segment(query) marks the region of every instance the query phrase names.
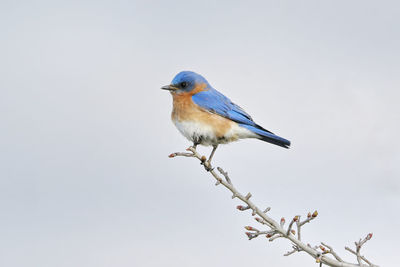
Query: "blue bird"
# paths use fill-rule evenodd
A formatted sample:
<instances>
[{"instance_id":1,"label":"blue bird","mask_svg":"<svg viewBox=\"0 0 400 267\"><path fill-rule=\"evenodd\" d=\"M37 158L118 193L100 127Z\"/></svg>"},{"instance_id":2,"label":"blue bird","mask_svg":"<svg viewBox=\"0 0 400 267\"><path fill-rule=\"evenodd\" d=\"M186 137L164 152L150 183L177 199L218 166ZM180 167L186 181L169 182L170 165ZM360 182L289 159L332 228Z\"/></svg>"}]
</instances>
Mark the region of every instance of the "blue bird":
<instances>
[{"instance_id":1,"label":"blue bird","mask_svg":"<svg viewBox=\"0 0 400 267\"><path fill-rule=\"evenodd\" d=\"M169 90L173 98L173 108L171 116L173 122L177 128L187 139L193 143L194 149L199 144L214 147L207 162L210 162L219 144L224 144L246 138L256 138L266 142L286 148L290 147L290 141L276 135L254 122L250 115L224 95L213 88L203 76L191 71L182 71L175 76L170 85L164 86L160 89Z\"/></svg>"}]
</instances>

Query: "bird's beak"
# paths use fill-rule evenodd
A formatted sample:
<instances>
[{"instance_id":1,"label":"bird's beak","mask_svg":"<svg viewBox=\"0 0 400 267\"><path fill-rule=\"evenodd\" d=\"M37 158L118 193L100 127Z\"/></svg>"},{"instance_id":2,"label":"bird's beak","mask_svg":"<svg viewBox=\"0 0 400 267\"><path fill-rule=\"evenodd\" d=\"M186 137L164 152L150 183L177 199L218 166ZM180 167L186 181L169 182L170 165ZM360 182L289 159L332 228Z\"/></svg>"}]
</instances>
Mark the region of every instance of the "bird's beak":
<instances>
[{"instance_id":1,"label":"bird's beak","mask_svg":"<svg viewBox=\"0 0 400 267\"><path fill-rule=\"evenodd\" d=\"M161 87L161 89L165 90L174 91L172 90L176 90L179 88L177 88L172 85L168 85Z\"/></svg>"}]
</instances>

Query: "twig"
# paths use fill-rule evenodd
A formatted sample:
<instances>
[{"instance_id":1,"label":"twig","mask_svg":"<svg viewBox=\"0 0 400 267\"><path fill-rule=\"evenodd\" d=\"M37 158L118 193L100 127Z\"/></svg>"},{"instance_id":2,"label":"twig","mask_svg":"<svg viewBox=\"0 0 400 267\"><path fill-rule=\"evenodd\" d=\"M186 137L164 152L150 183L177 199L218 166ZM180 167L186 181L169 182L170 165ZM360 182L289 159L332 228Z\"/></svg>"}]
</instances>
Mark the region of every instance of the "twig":
<instances>
[{"instance_id":1,"label":"twig","mask_svg":"<svg viewBox=\"0 0 400 267\"><path fill-rule=\"evenodd\" d=\"M363 239L358 241L360 242L355 242L356 250L357 251L355 251L350 248L346 246L345 249L355 255L356 255L359 265L362 265L362 260L370 266L376 266L369 261L363 256L360 253L361 248L367 241L371 239L373 234L371 233L370 233Z\"/></svg>"},{"instance_id":2,"label":"twig","mask_svg":"<svg viewBox=\"0 0 400 267\"><path fill-rule=\"evenodd\" d=\"M343 261L334 251L332 247L322 242L321 241L322 246L323 246L329 249L327 252L328 253L332 254L339 262L343 262Z\"/></svg>"},{"instance_id":3,"label":"twig","mask_svg":"<svg viewBox=\"0 0 400 267\"><path fill-rule=\"evenodd\" d=\"M224 171L221 167L217 167L217 170L225 177L226 181L230 184L232 184L232 183L229 177L227 172Z\"/></svg>"},{"instance_id":4,"label":"twig","mask_svg":"<svg viewBox=\"0 0 400 267\"><path fill-rule=\"evenodd\" d=\"M308 214L307 219L300 221L300 216L295 216L290 223L288 228L284 230L285 219L281 218L280 224L266 214L270 209L269 207L263 211L254 204L250 199L252 195L249 193L245 196L238 191L233 185L228 173L224 171L219 166L217 169L220 174L224 176L225 180L220 177L208 161L206 161L206 157L199 154L194 147L189 147L187 150L193 153L173 153L168 156L172 158L177 156L192 157L199 159L206 171L210 172L217 182L216 185L221 184L233 194L231 198L238 198L247 205L245 206L240 205L235 208L242 211L250 209L252 210L252 215L256 215L260 216L255 218L259 223L264 224L272 229L269 231L261 231L251 226L246 226L247 231L248 230L252 232L245 232L249 239L255 238L261 235L265 235L271 241L281 237L290 240L293 244L292 246L293 250L286 253L285 257L299 251L304 251L315 259L317 263L323 264L334 267L363 267L367 266L360 261L362 260L371 266L378 267L370 263L365 257L360 255L360 248L373 236L370 234L365 238L356 243L356 252L347 247L346 249L357 256L358 264L349 263L344 261L334 252L332 248L323 243L321 244L330 250L329 251L318 246L307 245L301 241L301 236L300 232L303 225L309 222L317 217L318 213L317 211ZM295 231L291 228L296 221L297 229L297 237L294 235ZM327 254L332 254L335 259L327 256ZM322 253L318 251L319 247L322 251Z\"/></svg>"},{"instance_id":5,"label":"twig","mask_svg":"<svg viewBox=\"0 0 400 267\"><path fill-rule=\"evenodd\" d=\"M293 223L298 221L299 220L299 216L295 216L290 223L286 233L287 236L291 233L292 229Z\"/></svg>"},{"instance_id":6,"label":"twig","mask_svg":"<svg viewBox=\"0 0 400 267\"><path fill-rule=\"evenodd\" d=\"M292 246L293 249L292 250L287 252L287 253L284 254L284 256L288 256L296 252L299 252L300 251L298 247L295 245Z\"/></svg>"},{"instance_id":7,"label":"twig","mask_svg":"<svg viewBox=\"0 0 400 267\"><path fill-rule=\"evenodd\" d=\"M314 213L309 212L306 219L304 221L300 221L300 217L298 214L298 220L296 221L297 227L297 233L298 237L297 237L300 242L301 240L301 227L305 224L309 222L317 217L318 213L317 211L312 212Z\"/></svg>"}]
</instances>

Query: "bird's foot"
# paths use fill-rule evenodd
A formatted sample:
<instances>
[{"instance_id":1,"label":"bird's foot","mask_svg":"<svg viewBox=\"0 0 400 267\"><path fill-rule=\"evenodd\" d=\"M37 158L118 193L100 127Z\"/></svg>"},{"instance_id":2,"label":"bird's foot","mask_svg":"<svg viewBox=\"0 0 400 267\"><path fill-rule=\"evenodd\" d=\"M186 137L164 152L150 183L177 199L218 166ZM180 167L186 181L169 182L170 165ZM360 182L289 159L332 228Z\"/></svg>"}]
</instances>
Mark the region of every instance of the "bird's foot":
<instances>
[{"instance_id":1,"label":"bird's foot","mask_svg":"<svg viewBox=\"0 0 400 267\"><path fill-rule=\"evenodd\" d=\"M206 159L206 157L204 156L201 157L201 162L200 164L204 166L205 170L209 172L214 170L214 169L211 164L211 161Z\"/></svg>"},{"instance_id":2,"label":"bird's foot","mask_svg":"<svg viewBox=\"0 0 400 267\"><path fill-rule=\"evenodd\" d=\"M189 148L185 149L189 151L196 150L198 144L196 144L194 143L193 145L188 147Z\"/></svg>"},{"instance_id":3,"label":"bird's foot","mask_svg":"<svg viewBox=\"0 0 400 267\"><path fill-rule=\"evenodd\" d=\"M210 166L208 162L204 162L206 163L201 163L199 164L203 165L206 171L209 172L214 170L214 169L211 165Z\"/></svg>"}]
</instances>

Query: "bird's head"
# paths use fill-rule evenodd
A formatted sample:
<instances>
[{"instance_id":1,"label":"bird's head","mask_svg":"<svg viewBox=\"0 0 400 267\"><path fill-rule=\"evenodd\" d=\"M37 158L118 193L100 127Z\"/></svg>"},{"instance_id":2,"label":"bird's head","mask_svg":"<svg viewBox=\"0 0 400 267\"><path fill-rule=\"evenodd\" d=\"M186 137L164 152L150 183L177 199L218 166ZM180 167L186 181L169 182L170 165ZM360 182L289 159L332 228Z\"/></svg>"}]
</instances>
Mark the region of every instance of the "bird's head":
<instances>
[{"instance_id":1,"label":"bird's head","mask_svg":"<svg viewBox=\"0 0 400 267\"><path fill-rule=\"evenodd\" d=\"M202 91L209 87L209 85L206 79L202 76L194 72L190 71L182 71L175 76L170 85L163 86L161 89L168 90L173 94L192 93L196 93L200 91Z\"/></svg>"}]
</instances>

